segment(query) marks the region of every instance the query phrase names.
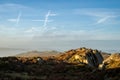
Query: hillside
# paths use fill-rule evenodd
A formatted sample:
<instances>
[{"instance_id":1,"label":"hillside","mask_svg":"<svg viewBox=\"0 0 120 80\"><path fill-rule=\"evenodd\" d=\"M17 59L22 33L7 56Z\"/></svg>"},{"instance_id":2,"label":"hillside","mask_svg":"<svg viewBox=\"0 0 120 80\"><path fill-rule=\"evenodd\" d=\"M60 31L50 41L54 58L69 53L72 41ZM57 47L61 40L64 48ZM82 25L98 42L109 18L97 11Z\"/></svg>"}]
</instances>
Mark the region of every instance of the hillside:
<instances>
[{"instance_id":1,"label":"hillside","mask_svg":"<svg viewBox=\"0 0 120 80\"><path fill-rule=\"evenodd\" d=\"M37 51L31 51L23 53L21 53L14 56L18 57L42 57L55 56L59 55L60 52L56 51L52 50L54 51L41 51L43 52Z\"/></svg>"},{"instance_id":2,"label":"hillside","mask_svg":"<svg viewBox=\"0 0 120 80\"><path fill-rule=\"evenodd\" d=\"M50 56L44 57L39 57L42 55L37 55L38 54L43 54L43 53L36 51L31 51L26 53L20 54L19 55L19 57L5 57L0 58L0 80L119 80L120 70L120 54L118 53L113 54L111 55L106 53L102 53L101 51L87 48L77 48L79 49L74 49L66 51L60 54L58 53L59 55L54 57ZM85 56L85 52L90 52L94 53L101 52L102 55L107 57L104 58L104 64L105 64L103 69L99 69L95 67L90 67L90 66L86 64L80 63L79 60L84 60L84 57L77 57L74 55L80 55ZM56 53L56 51L48 51L44 53ZM34 54L35 53L37 54L34 56ZM26 56L27 57L23 57L24 54L24 56ZM76 57L77 59L78 61L76 61ZM20 56L22 56L21 58Z\"/></svg>"}]
</instances>

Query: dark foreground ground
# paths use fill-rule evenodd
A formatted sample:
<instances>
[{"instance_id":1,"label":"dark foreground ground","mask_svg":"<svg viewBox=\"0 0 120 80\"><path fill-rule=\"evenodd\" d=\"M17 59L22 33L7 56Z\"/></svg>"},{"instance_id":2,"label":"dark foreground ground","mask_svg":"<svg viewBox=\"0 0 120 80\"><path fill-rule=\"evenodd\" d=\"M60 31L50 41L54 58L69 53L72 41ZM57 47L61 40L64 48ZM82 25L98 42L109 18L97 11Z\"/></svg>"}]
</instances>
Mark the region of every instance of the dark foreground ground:
<instances>
[{"instance_id":1,"label":"dark foreground ground","mask_svg":"<svg viewBox=\"0 0 120 80\"><path fill-rule=\"evenodd\" d=\"M43 59L35 57L33 58L14 57L3 57L5 58L0 58L0 80L120 80L120 69L119 67L111 68L107 68L103 70L100 70L93 68L88 67L88 65L82 64L64 63L66 62L62 61L52 58L43 58Z\"/></svg>"}]
</instances>

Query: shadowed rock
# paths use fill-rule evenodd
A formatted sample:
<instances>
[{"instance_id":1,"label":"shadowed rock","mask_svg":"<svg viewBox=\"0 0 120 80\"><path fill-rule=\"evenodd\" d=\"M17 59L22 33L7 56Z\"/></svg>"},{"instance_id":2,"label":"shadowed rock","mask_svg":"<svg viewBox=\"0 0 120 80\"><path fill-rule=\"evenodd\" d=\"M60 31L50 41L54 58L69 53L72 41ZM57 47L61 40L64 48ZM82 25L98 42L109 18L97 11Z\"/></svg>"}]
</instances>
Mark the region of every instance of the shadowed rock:
<instances>
[{"instance_id":1,"label":"shadowed rock","mask_svg":"<svg viewBox=\"0 0 120 80\"><path fill-rule=\"evenodd\" d=\"M100 51L96 50L90 49L84 47L82 48L74 49L67 51L60 56L59 55L59 59L70 63L80 63L87 64L92 67L98 67L100 63L101 65L103 61L103 58Z\"/></svg>"}]
</instances>

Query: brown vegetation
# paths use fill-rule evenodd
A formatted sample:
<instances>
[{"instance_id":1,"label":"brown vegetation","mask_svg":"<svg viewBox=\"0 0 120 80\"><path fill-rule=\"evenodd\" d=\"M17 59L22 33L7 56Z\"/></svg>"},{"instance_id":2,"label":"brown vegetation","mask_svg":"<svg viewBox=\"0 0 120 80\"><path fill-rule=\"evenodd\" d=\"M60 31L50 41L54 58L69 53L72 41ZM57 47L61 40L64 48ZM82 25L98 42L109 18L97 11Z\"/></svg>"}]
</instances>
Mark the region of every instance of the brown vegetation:
<instances>
[{"instance_id":1,"label":"brown vegetation","mask_svg":"<svg viewBox=\"0 0 120 80\"><path fill-rule=\"evenodd\" d=\"M105 60L106 65L104 70L100 70L95 68L90 67L86 64L83 64L75 62L74 57L76 54L78 55L82 54L83 55L85 54L83 53L85 50L90 50L85 48L84 49L84 50L80 48L78 49L68 51L63 54L62 54L58 57L6 57L0 58L0 80L119 80L120 70L120 61L119 63L120 56L118 54L112 55L108 58L107 57L106 62ZM114 61L113 62L109 60L112 57ZM81 53L81 49L83 52ZM112 65L112 69L111 67Z\"/></svg>"}]
</instances>

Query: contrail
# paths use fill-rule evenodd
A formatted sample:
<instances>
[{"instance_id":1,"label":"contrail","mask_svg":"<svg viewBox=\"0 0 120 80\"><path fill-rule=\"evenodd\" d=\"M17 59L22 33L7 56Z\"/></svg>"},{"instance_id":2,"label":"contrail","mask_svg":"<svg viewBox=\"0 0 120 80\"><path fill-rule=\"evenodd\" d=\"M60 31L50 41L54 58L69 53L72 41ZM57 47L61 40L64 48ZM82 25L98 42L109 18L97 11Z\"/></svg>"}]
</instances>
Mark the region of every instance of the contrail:
<instances>
[{"instance_id":1,"label":"contrail","mask_svg":"<svg viewBox=\"0 0 120 80\"><path fill-rule=\"evenodd\" d=\"M16 20L16 25L18 25L22 14L20 11Z\"/></svg>"},{"instance_id":2,"label":"contrail","mask_svg":"<svg viewBox=\"0 0 120 80\"><path fill-rule=\"evenodd\" d=\"M50 9L47 14L45 16L44 25L42 26L46 26L48 22L52 21L53 20L49 20L49 16L56 16L56 14L51 14L51 13Z\"/></svg>"},{"instance_id":3,"label":"contrail","mask_svg":"<svg viewBox=\"0 0 120 80\"><path fill-rule=\"evenodd\" d=\"M33 20L31 21L40 22L41 21L42 22L46 21L44 20ZM54 20L48 20L48 22L52 22Z\"/></svg>"},{"instance_id":4,"label":"contrail","mask_svg":"<svg viewBox=\"0 0 120 80\"><path fill-rule=\"evenodd\" d=\"M43 20L31 20L34 21L39 21L37 22L41 21L45 21Z\"/></svg>"},{"instance_id":5,"label":"contrail","mask_svg":"<svg viewBox=\"0 0 120 80\"><path fill-rule=\"evenodd\" d=\"M50 9L46 15L45 14L45 19L43 20L40 19L34 20L31 21L43 21L44 22L43 24L44 28L46 26L48 22L52 22L54 20L49 20L49 16L55 16L57 15L52 13L52 15Z\"/></svg>"},{"instance_id":6,"label":"contrail","mask_svg":"<svg viewBox=\"0 0 120 80\"><path fill-rule=\"evenodd\" d=\"M21 12L19 12L17 18L12 19L14 18L10 19L8 19L8 21L13 22L15 22L16 27L19 23L21 18L22 13L21 15Z\"/></svg>"},{"instance_id":7,"label":"contrail","mask_svg":"<svg viewBox=\"0 0 120 80\"><path fill-rule=\"evenodd\" d=\"M50 15L50 11L48 11L48 12L45 16L44 25L43 26L45 27L47 25L48 19Z\"/></svg>"}]
</instances>

